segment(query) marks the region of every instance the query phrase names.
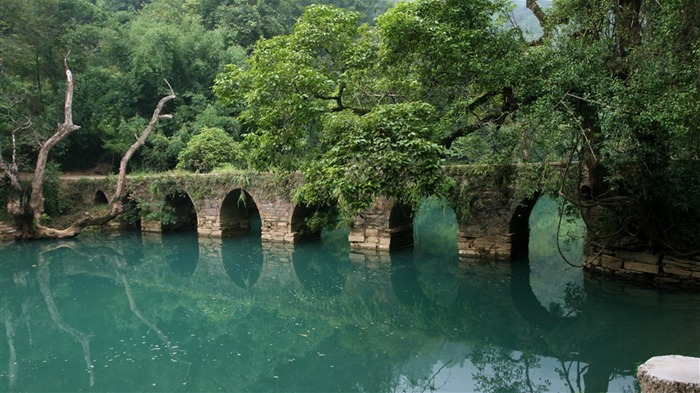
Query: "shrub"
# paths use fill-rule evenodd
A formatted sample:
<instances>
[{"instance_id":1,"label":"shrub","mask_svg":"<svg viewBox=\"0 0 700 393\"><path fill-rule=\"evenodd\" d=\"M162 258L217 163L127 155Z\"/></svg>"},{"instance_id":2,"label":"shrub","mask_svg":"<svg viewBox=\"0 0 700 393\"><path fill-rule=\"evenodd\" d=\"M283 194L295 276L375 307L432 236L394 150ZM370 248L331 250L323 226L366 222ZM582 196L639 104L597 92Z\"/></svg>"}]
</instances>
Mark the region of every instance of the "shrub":
<instances>
[{"instance_id":1,"label":"shrub","mask_svg":"<svg viewBox=\"0 0 700 393\"><path fill-rule=\"evenodd\" d=\"M222 165L232 163L234 164L242 162L242 154L238 143L228 134L223 130L219 128L204 127L197 135L193 136L182 151L178 154L178 168L207 172Z\"/></svg>"}]
</instances>

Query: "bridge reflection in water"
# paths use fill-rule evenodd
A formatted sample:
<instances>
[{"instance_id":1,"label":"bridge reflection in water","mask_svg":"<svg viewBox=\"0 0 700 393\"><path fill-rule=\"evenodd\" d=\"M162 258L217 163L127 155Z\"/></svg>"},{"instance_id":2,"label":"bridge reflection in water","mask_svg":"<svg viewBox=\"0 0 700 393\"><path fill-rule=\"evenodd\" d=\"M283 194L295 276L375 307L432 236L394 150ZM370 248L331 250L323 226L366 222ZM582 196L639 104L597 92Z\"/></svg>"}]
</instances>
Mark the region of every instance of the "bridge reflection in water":
<instances>
[{"instance_id":1,"label":"bridge reflection in water","mask_svg":"<svg viewBox=\"0 0 700 393\"><path fill-rule=\"evenodd\" d=\"M590 279L566 287L560 307L541 303L533 291L530 261L518 260L507 263L460 260L453 249L437 255L408 249L387 253L351 251L347 245L334 246L324 242L297 244L267 243L254 236L231 238L199 238L194 234L130 234L108 237L97 235L70 242L11 244L0 250L3 266L0 272L3 347L0 353L0 391L369 391L378 392L429 391L633 391L635 367L653 355L673 353L700 356L700 297L694 295L646 290Z\"/></svg>"}]
</instances>

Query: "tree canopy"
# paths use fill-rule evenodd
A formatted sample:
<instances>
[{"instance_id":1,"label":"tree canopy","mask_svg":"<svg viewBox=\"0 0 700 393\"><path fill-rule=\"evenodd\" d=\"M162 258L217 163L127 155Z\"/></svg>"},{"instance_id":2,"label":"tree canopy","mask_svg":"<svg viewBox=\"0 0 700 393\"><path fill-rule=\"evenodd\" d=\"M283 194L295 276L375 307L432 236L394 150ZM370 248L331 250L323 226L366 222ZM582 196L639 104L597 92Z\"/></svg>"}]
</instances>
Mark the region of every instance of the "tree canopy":
<instances>
[{"instance_id":1,"label":"tree canopy","mask_svg":"<svg viewBox=\"0 0 700 393\"><path fill-rule=\"evenodd\" d=\"M258 41L247 64L231 67L217 77L215 92L223 102L242 109L247 145L262 159L253 159L261 169L278 166L305 171L312 187L301 197L316 200L352 198L355 203L366 199L365 195L393 195L397 185L388 180L401 172L405 184L432 184L420 190L425 195L444 193L446 183L431 183L443 170L441 160L498 164L569 161L583 166L569 172L580 185L578 194L566 196L586 211L604 210L614 219L589 222L600 243L639 241L638 246L682 254L698 252L699 194L695 190L698 168L698 26L694 20L700 9L693 1L656 2L639 0L595 1L562 0L545 9L532 0L526 3L542 26L543 36L528 40L519 25L509 24L509 2L492 0L469 1L419 0L399 3L378 18L376 27L359 24L357 14L329 7L309 7L290 34ZM429 149L434 170L400 171L418 163L399 155L404 142L417 154L431 143L442 148ZM416 113L398 108L431 108L430 120L423 120L427 132L413 132L403 116ZM379 149L384 140L380 133L395 124L404 132L386 152ZM411 193L402 187L400 194L410 200ZM375 113L382 113L382 121L376 121ZM556 183L549 192L558 192Z\"/></svg>"}]
</instances>

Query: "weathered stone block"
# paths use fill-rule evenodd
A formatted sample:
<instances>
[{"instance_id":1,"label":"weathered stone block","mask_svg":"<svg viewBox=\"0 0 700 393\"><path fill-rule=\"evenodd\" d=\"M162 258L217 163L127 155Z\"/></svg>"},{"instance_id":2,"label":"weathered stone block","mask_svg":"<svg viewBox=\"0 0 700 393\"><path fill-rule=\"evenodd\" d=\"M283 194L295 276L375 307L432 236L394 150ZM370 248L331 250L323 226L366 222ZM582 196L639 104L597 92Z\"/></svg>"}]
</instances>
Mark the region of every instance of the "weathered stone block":
<instances>
[{"instance_id":1,"label":"weathered stone block","mask_svg":"<svg viewBox=\"0 0 700 393\"><path fill-rule=\"evenodd\" d=\"M153 232L157 233L162 232L161 222L157 221L152 221L142 220L141 223L141 230L144 232Z\"/></svg>"},{"instance_id":2,"label":"weathered stone block","mask_svg":"<svg viewBox=\"0 0 700 393\"><path fill-rule=\"evenodd\" d=\"M683 277L690 277L692 273L692 272L686 269L681 268L670 265L665 265L663 270L665 271L663 272L673 275Z\"/></svg>"},{"instance_id":3,"label":"weathered stone block","mask_svg":"<svg viewBox=\"0 0 700 393\"><path fill-rule=\"evenodd\" d=\"M623 266L623 261L622 259L607 255L601 255L600 258L600 266L606 269L615 270L621 269Z\"/></svg>"},{"instance_id":4,"label":"weathered stone block","mask_svg":"<svg viewBox=\"0 0 700 393\"><path fill-rule=\"evenodd\" d=\"M469 249L460 249L459 252L460 257L476 258L480 258L482 256L482 252L476 249L472 248L467 248Z\"/></svg>"},{"instance_id":5,"label":"weathered stone block","mask_svg":"<svg viewBox=\"0 0 700 393\"><path fill-rule=\"evenodd\" d=\"M488 240L476 239L474 242L474 248L484 250L484 252L491 250L495 246L495 242Z\"/></svg>"},{"instance_id":6,"label":"weathered stone block","mask_svg":"<svg viewBox=\"0 0 700 393\"><path fill-rule=\"evenodd\" d=\"M379 237L379 231L378 229L368 228L365 231L365 235L368 237Z\"/></svg>"},{"instance_id":7,"label":"weathered stone block","mask_svg":"<svg viewBox=\"0 0 700 393\"><path fill-rule=\"evenodd\" d=\"M586 257L585 262L584 260L584 265L588 267L596 267L601 265L602 260L601 256L596 256L592 257Z\"/></svg>"},{"instance_id":8,"label":"weathered stone block","mask_svg":"<svg viewBox=\"0 0 700 393\"><path fill-rule=\"evenodd\" d=\"M657 274L659 273L659 266L635 261L624 261L624 269L634 272L648 273Z\"/></svg>"},{"instance_id":9,"label":"weathered stone block","mask_svg":"<svg viewBox=\"0 0 700 393\"><path fill-rule=\"evenodd\" d=\"M363 231L357 231L353 230L349 235L349 242L354 243L361 243L365 242L365 235Z\"/></svg>"},{"instance_id":10,"label":"weathered stone block","mask_svg":"<svg viewBox=\"0 0 700 393\"><path fill-rule=\"evenodd\" d=\"M682 261L667 257L666 256L663 261L664 266L670 266L683 269L686 270L691 270L692 266L690 262L686 261Z\"/></svg>"},{"instance_id":11,"label":"weathered stone block","mask_svg":"<svg viewBox=\"0 0 700 393\"><path fill-rule=\"evenodd\" d=\"M659 255L643 252L616 251L615 256L621 259L626 260L634 261L639 263L643 263L653 265L658 265L660 257Z\"/></svg>"},{"instance_id":12,"label":"weathered stone block","mask_svg":"<svg viewBox=\"0 0 700 393\"><path fill-rule=\"evenodd\" d=\"M367 236L365 239L365 243L369 245L379 244L379 237L371 236Z\"/></svg>"}]
</instances>

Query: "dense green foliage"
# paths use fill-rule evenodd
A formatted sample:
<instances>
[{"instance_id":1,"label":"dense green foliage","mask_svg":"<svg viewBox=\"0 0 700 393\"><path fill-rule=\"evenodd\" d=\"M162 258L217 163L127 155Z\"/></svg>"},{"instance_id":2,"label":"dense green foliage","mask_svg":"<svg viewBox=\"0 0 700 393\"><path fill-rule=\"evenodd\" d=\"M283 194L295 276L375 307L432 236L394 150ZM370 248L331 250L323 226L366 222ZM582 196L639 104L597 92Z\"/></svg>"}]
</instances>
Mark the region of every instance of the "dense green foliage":
<instances>
[{"instance_id":1,"label":"dense green foliage","mask_svg":"<svg viewBox=\"0 0 700 393\"><path fill-rule=\"evenodd\" d=\"M178 158L178 167L186 169L201 171L206 172L223 165L241 160L241 153L238 149L238 145L223 129L205 127L196 135L192 137L185 148L180 151Z\"/></svg>"},{"instance_id":2,"label":"dense green foliage","mask_svg":"<svg viewBox=\"0 0 700 393\"><path fill-rule=\"evenodd\" d=\"M582 166L568 172L582 193L568 196L585 211L597 210L589 224L596 240L606 244L637 242L637 246L681 254L697 252L699 245L700 200L697 191L699 138L698 105L699 31L696 20L700 6L687 0L664 3L638 0L585 2L573 0L556 1L542 19L545 34L536 42L528 42L520 29L507 26L508 3L494 0L456 1L421 0L400 3L378 18L377 28L360 25L356 14L324 7L308 8L292 34L258 42L247 65L230 68L218 76L215 91L224 102L243 108L241 119L245 122L251 147L262 160L252 157L260 168L278 167L304 170L311 184L300 196L308 201L321 202L337 199L353 212L362 208L377 195L398 195L416 204L415 194L442 195L448 185L440 180L440 159L501 165L522 162L572 161ZM427 132L411 133L401 110L385 110L395 105L428 106L434 111ZM431 143L449 148L430 150L434 170L419 168L400 146L406 146L419 155ZM382 130L396 123L405 133L401 142L382 151ZM550 187L547 191L557 192L563 182L544 181L529 188ZM381 111L382 122L372 123ZM418 185L416 194L405 188ZM402 176L398 189L394 178Z\"/></svg>"},{"instance_id":3,"label":"dense green foliage","mask_svg":"<svg viewBox=\"0 0 700 393\"><path fill-rule=\"evenodd\" d=\"M313 155L324 129L322 118L325 114L342 112L347 109L363 111L369 100L362 85L365 80L365 70L372 65L373 41L366 36L368 29L358 25L359 14L327 6L311 6L300 19L291 34L259 41L245 67L229 66L226 71L218 76L214 88L218 96L225 104L242 106L243 110L240 117L249 129L246 143L258 168L274 166L289 170L299 169Z\"/></svg>"},{"instance_id":4,"label":"dense green foliage","mask_svg":"<svg viewBox=\"0 0 700 393\"><path fill-rule=\"evenodd\" d=\"M609 220L593 223L601 243L614 239L659 251L682 254L695 253L700 249L700 200L697 187L700 170L698 163L700 128L700 81L698 77L700 26L697 22L700 11L700 4L692 1L621 1L619 8L611 8L608 2L561 1L551 14L551 44L527 50L520 67L525 78L519 91L523 104L522 119L538 135L539 151L549 151L555 143L568 143L578 161L585 163L591 180L584 187L582 207L600 210ZM612 12L616 23L608 23Z\"/></svg>"},{"instance_id":5,"label":"dense green foliage","mask_svg":"<svg viewBox=\"0 0 700 393\"><path fill-rule=\"evenodd\" d=\"M434 109L426 104L395 104L375 107L373 111L361 117L347 110L323 119L324 137L321 143L323 152L316 161L309 163L306 170L307 179L300 192L301 198L313 204L327 205L338 201L345 212L356 212L368 208L380 194L409 202L414 206L427 195L446 195L451 182L441 169L441 147L432 142L430 124L434 119Z\"/></svg>"},{"instance_id":6,"label":"dense green foliage","mask_svg":"<svg viewBox=\"0 0 700 393\"><path fill-rule=\"evenodd\" d=\"M308 1L266 1L252 2L233 0L39 0L35 1L3 0L0 4L0 145L5 160L9 158L11 131L24 125L31 118L31 126L17 131L18 161L23 172L33 170L37 139L43 139L52 132L61 117L65 79L63 75L63 57L70 52L68 63L78 81L73 104L75 123L82 128L54 150L53 157L64 170L87 169L101 161L112 162L117 161L149 118L158 99L168 90L162 79L168 79L178 96L170 110L176 120L160 126L132 165L136 169L163 170L175 168L178 155L192 136L203 127L220 127L235 137L239 131L236 112L217 103L211 91L214 76L227 64L241 64L250 46L260 38L289 33ZM388 2L363 0L328 0L334 4L358 10L366 22L390 7Z\"/></svg>"},{"instance_id":7,"label":"dense green foliage","mask_svg":"<svg viewBox=\"0 0 700 393\"><path fill-rule=\"evenodd\" d=\"M134 1L118 0L4 0L0 5L0 117L3 157L9 157L9 135L16 130L20 167L31 170L37 140L50 131L61 113L62 90L61 61L70 49L69 62L79 81L75 98L75 121L83 129L53 151L54 158L65 169L93 167L96 162L117 160L148 117L167 79L179 94L172 111L176 120L159 128L133 163L134 168L161 170L180 166L205 170L224 163L258 169L304 172L309 185L297 195L309 204L333 204L338 199L345 215L363 209L378 195L395 196L415 206L424 196L447 196L450 186L443 168L444 162L500 165L565 161L581 165L566 172L575 186L562 188L562 180L533 175L519 180L524 190L566 191L570 200L583 210L598 244L626 244L661 252L696 254L700 248L700 77L700 5L694 0L577 0L539 1L543 12L532 12L507 0L420 0L400 2L360 0L334 0L311 6L309 1L173 0ZM209 143L224 148L214 162L198 168L192 152ZM190 139L206 127L222 129L228 137L212 142ZM509 171L516 176L528 171Z\"/></svg>"}]
</instances>

